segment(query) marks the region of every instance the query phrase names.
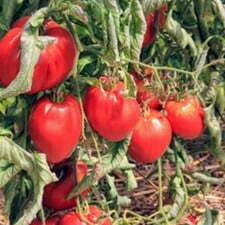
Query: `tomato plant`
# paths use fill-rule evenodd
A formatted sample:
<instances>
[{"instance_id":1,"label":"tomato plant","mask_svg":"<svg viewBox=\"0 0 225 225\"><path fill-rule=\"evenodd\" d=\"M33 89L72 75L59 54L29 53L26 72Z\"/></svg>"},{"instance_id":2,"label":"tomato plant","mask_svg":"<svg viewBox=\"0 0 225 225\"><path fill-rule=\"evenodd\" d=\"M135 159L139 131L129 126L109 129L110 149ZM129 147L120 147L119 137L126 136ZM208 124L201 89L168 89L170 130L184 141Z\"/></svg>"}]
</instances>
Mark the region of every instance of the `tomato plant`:
<instances>
[{"instance_id":1,"label":"tomato plant","mask_svg":"<svg viewBox=\"0 0 225 225\"><path fill-rule=\"evenodd\" d=\"M198 215L198 224L223 224L220 213L213 208L205 197L199 200L204 207L198 211L192 201L197 194L204 195L212 188L222 187L224 181L220 173L225 165L224 140L224 127L220 123L224 121L225 97L225 85L224 66L225 60L224 21L225 9L223 0L192 0L188 1L170 0L106 0L102 1L90 0L77 1L71 0L44 0L30 1L26 0L14 1L2 0L0 4L0 93L0 188L4 190L6 212L11 225L40 225L39 217L48 225L81 225L92 224L107 225L160 224L179 224L183 217L188 219L187 215ZM216 171L205 165L208 159L214 164L213 156L217 159ZM210 207L206 209L205 199Z\"/></svg>"}]
</instances>

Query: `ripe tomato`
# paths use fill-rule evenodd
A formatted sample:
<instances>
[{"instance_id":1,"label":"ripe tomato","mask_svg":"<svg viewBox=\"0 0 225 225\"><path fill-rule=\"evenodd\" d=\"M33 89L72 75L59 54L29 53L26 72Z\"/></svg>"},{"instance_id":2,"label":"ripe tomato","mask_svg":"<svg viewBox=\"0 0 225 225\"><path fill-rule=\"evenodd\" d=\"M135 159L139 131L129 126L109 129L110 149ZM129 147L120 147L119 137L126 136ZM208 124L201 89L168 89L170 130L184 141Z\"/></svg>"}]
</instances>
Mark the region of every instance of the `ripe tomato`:
<instances>
[{"instance_id":1,"label":"ripe tomato","mask_svg":"<svg viewBox=\"0 0 225 225\"><path fill-rule=\"evenodd\" d=\"M145 17L147 25L146 33L145 34L143 43L142 47L145 47L154 42L156 31L155 26L158 21L159 27L161 29L165 26L166 20L165 12L168 10L168 6L167 4L163 4L160 9L150 13Z\"/></svg>"},{"instance_id":2,"label":"ripe tomato","mask_svg":"<svg viewBox=\"0 0 225 225\"><path fill-rule=\"evenodd\" d=\"M82 116L79 103L72 95L65 96L64 102L60 103L55 103L51 101L47 96L43 98L37 102L32 111L29 118L28 127L31 138L38 151L45 153L49 162L53 163L57 163L69 157L74 149L78 143L81 134L82 126Z\"/></svg>"},{"instance_id":3,"label":"ripe tomato","mask_svg":"<svg viewBox=\"0 0 225 225\"><path fill-rule=\"evenodd\" d=\"M197 97L191 96L189 96L179 101L173 100L168 101L165 107L166 112L167 114L167 118L169 119L173 132L184 139L193 139L199 137L202 133L204 129L204 111Z\"/></svg>"},{"instance_id":4,"label":"ripe tomato","mask_svg":"<svg viewBox=\"0 0 225 225\"><path fill-rule=\"evenodd\" d=\"M39 57L38 63L35 65L33 76L32 87L29 93L34 93L45 90L51 88L55 86L64 80L72 69L76 58L77 53L77 49L76 44L74 40L68 31L52 20L46 20L43 25L44 35L46 35L55 38L54 42L48 44L42 51ZM0 42L0 83L6 88L17 75L19 71L21 62L20 61L21 52L20 45L21 45L20 41L21 35L23 28L29 17L23 17L17 21L3 38Z\"/></svg>"},{"instance_id":5,"label":"ripe tomato","mask_svg":"<svg viewBox=\"0 0 225 225\"><path fill-rule=\"evenodd\" d=\"M169 145L171 141L172 136L172 132L170 124L166 117L161 113L152 109L148 115L143 115L139 121L133 132L132 139L131 137L131 142L128 153L136 161L142 163L149 163L153 162L163 155Z\"/></svg>"},{"instance_id":6,"label":"ripe tomato","mask_svg":"<svg viewBox=\"0 0 225 225\"><path fill-rule=\"evenodd\" d=\"M87 222L91 223L89 224L104 225L112 225L112 222L110 218L103 218L104 214L105 214L104 211L100 210L100 209L93 205L90 205L87 213L82 215L82 217L80 213L72 212L70 212L65 215L64 215L59 224L60 225L87 225ZM83 217L85 221L81 221L83 220Z\"/></svg>"},{"instance_id":7,"label":"ripe tomato","mask_svg":"<svg viewBox=\"0 0 225 225\"><path fill-rule=\"evenodd\" d=\"M59 225L86 225L86 223L83 223L80 219L79 215L77 213L73 212L68 212L70 213L65 214L62 218L59 223Z\"/></svg>"},{"instance_id":8,"label":"ripe tomato","mask_svg":"<svg viewBox=\"0 0 225 225\"><path fill-rule=\"evenodd\" d=\"M112 222L110 218L102 218L104 215L105 214L104 211L103 211L94 205L90 205L89 207L89 211L88 213L84 215L90 223L101 225L111 225L112 223Z\"/></svg>"},{"instance_id":9,"label":"ripe tomato","mask_svg":"<svg viewBox=\"0 0 225 225\"><path fill-rule=\"evenodd\" d=\"M137 102L142 106L144 106L146 103L150 109L154 109L159 110L161 109L160 99L151 91L146 87L145 86L145 79L143 78L141 79L138 77L136 72L131 72L134 78L134 80L137 86ZM151 74L148 74L148 76L150 75L151 77ZM148 78L147 76L147 80L149 80ZM153 71L148 71L151 72Z\"/></svg>"},{"instance_id":10,"label":"ripe tomato","mask_svg":"<svg viewBox=\"0 0 225 225\"><path fill-rule=\"evenodd\" d=\"M63 177L58 181L50 184L45 187L44 191L43 200L43 204L48 207L48 208L57 210L61 210L69 208L76 206L76 197L69 199L65 199L68 195L77 184L86 176L88 172L88 168L86 164L82 161L78 161L76 165L68 165L62 169L66 170L66 171ZM81 194L82 196L86 196L88 192L86 191Z\"/></svg>"},{"instance_id":11,"label":"ripe tomato","mask_svg":"<svg viewBox=\"0 0 225 225\"><path fill-rule=\"evenodd\" d=\"M50 218L45 221L45 224L48 225L57 225L59 222L60 218L57 216ZM42 221L38 220L40 219L35 219L35 221L34 219L30 225L43 225Z\"/></svg>"},{"instance_id":12,"label":"ripe tomato","mask_svg":"<svg viewBox=\"0 0 225 225\"><path fill-rule=\"evenodd\" d=\"M99 87L93 87L89 88L85 96L84 102L84 106L85 110L88 120L95 131L99 133L101 136L110 141L119 141L127 137L133 129L137 123L140 117L140 108L135 98L127 97L123 96L124 89L124 85L121 81L114 86L115 87L110 87L110 90L105 90ZM108 81L103 81L107 84Z\"/></svg>"}]
</instances>

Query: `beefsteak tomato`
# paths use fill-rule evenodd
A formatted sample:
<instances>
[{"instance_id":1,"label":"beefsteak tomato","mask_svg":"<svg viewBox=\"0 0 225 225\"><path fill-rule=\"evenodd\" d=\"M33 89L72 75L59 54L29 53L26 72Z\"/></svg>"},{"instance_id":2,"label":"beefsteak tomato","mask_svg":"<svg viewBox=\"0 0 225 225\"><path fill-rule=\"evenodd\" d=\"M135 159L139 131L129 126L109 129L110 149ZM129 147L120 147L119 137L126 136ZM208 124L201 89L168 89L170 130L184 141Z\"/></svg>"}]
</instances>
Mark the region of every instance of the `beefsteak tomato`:
<instances>
[{"instance_id":1,"label":"beefsteak tomato","mask_svg":"<svg viewBox=\"0 0 225 225\"><path fill-rule=\"evenodd\" d=\"M131 157L136 161L142 163L151 163L155 161L162 156L168 147L171 141L172 135L172 130L169 122L165 116L161 113L152 109L148 115L143 115L136 126L133 132L128 152Z\"/></svg>"},{"instance_id":2,"label":"beefsteak tomato","mask_svg":"<svg viewBox=\"0 0 225 225\"><path fill-rule=\"evenodd\" d=\"M47 97L45 97L38 101L34 107L30 115L28 125L29 133L33 142L37 149L39 151L46 154L48 161L52 163L57 163L69 157L74 149L78 143L81 134L82 128L82 115L79 103L72 95L67 95L62 103L55 103Z\"/></svg>"},{"instance_id":3,"label":"beefsteak tomato","mask_svg":"<svg viewBox=\"0 0 225 225\"><path fill-rule=\"evenodd\" d=\"M103 88L95 86L89 88L85 96L84 103L84 107L88 120L90 124L97 133L106 139L110 141L119 141L127 137L133 129L137 123L140 117L140 108L135 98L127 97L124 96L124 85L121 81L112 87L108 90L104 90ZM108 89L109 87L107 84L110 79L104 79L104 82Z\"/></svg>"},{"instance_id":4,"label":"beefsteak tomato","mask_svg":"<svg viewBox=\"0 0 225 225\"><path fill-rule=\"evenodd\" d=\"M43 200L43 204L48 207L48 208L57 210L61 210L69 208L76 206L76 197L70 199L66 199L68 194L71 192L75 185L79 183L87 174L88 173L88 169L87 165L83 162L82 161L78 161L76 165L68 165L64 167L65 173L63 177L58 181L50 184L45 187L44 191ZM81 194L84 196L86 196L88 192L86 191Z\"/></svg>"},{"instance_id":5,"label":"beefsteak tomato","mask_svg":"<svg viewBox=\"0 0 225 225\"><path fill-rule=\"evenodd\" d=\"M43 25L44 36L45 35L52 37L56 40L48 44L42 51L39 57L38 63L35 66L34 70L31 90L29 92L30 94L45 90L51 88L55 86L64 80L68 75L72 69L75 62L76 57L77 53L77 46L73 38L69 32L58 24L52 20L46 20ZM0 41L0 82L5 88L14 80L18 73L20 69L20 59L21 55L20 42L21 35L24 27L29 18L30 17L24 17L15 22L12 27Z\"/></svg>"},{"instance_id":6,"label":"beefsteak tomato","mask_svg":"<svg viewBox=\"0 0 225 225\"><path fill-rule=\"evenodd\" d=\"M174 100L169 100L166 104L165 109L167 114L167 118L169 119L173 132L184 139L194 139L198 137L203 133L204 127L204 111L197 97L193 96L189 96L178 101Z\"/></svg>"}]
</instances>

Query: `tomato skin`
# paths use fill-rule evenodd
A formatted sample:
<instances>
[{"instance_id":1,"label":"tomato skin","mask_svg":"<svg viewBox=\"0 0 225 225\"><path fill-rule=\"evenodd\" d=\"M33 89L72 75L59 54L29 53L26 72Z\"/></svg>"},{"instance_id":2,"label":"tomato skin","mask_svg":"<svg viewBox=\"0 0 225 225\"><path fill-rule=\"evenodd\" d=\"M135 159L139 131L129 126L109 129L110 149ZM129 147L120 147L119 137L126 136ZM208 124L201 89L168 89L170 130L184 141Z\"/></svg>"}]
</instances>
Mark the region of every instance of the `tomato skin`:
<instances>
[{"instance_id":1,"label":"tomato skin","mask_svg":"<svg viewBox=\"0 0 225 225\"><path fill-rule=\"evenodd\" d=\"M163 4L159 9L146 15L145 20L146 18L147 27L146 32L144 36L144 39L142 47L145 47L154 42L155 36L156 35L155 24L157 21L158 19L159 24L159 28L161 29L165 26L166 20L165 12L168 10L168 6L167 4Z\"/></svg>"},{"instance_id":2,"label":"tomato skin","mask_svg":"<svg viewBox=\"0 0 225 225\"><path fill-rule=\"evenodd\" d=\"M40 99L35 105L30 115L28 125L29 133L33 142L37 149L39 151L46 154L48 161L52 163L58 163L65 159L69 157L74 149L78 143L81 134L82 128L82 116L80 106L78 101L71 95L67 95L62 103L54 103L47 97Z\"/></svg>"},{"instance_id":3,"label":"tomato skin","mask_svg":"<svg viewBox=\"0 0 225 225\"><path fill-rule=\"evenodd\" d=\"M131 142L128 152L131 157L136 161L142 163L151 163L155 161L162 156L168 147L171 141L172 135L172 130L169 122L165 116L161 113L152 109L149 114L145 116L143 115L139 121L139 122L135 128L132 135Z\"/></svg>"},{"instance_id":4,"label":"tomato skin","mask_svg":"<svg viewBox=\"0 0 225 225\"><path fill-rule=\"evenodd\" d=\"M78 161L76 165L69 165L65 168L63 169L67 169L66 174L58 181L50 184L45 187L44 191L43 200L43 204L47 207L51 209L57 210L61 210L69 208L76 206L76 197L70 199L66 199L66 198L70 192L71 192L75 185L76 185L86 176L88 172L88 168L86 164L82 161ZM89 193L86 191L80 195L85 196Z\"/></svg>"},{"instance_id":5,"label":"tomato skin","mask_svg":"<svg viewBox=\"0 0 225 225\"><path fill-rule=\"evenodd\" d=\"M77 53L77 49L76 44L70 33L58 24L52 20L46 20L43 26L45 35L55 38L55 40L53 43L49 43L42 51L39 57L38 63L35 66L34 70L31 90L27 93L31 94L51 88L55 86L64 80L72 69L74 64ZM21 53L20 44L20 40L23 28L29 17L23 17L14 23L12 27L0 41L0 82L5 88L14 80L18 73L20 68L20 57Z\"/></svg>"},{"instance_id":6,"label":"tomato skin","mask_svg":"<svg viewBox=\"0 0 225 225\"><path fill-rule=\"evenodd\" d=\"M59 225L86 225L86 223L81 222L80 218L78 214L74 212L68 212L70 213L65 214L62 218L59 223Z\"/></svg>"},{"instance_id":7,"label":"tomato skin","mask_svg":"<svg viewBox=\"0 0 225 225\"><path fill-rule=\"evenodd\" d=\"M167 117L170 121L173 132L184 139L194 139L198 137L203 133L204 129L204 111L197 97L191 96L189 96L179 101L173 100L168 101L165 107L166 113L167 113Z\"/></svg>"},{"instance_id":8,"label":"tomato skin","mask_svg":"<svg viewBox=\"0 0 225 225\"><path fill-rule=\"evenodd\" d=\"M87 225L87 223L86 222L88 222L92 224L101 225L112 225L112 222L110 218L101 218L100 220L100 217L104 216L104 211L103 211L95 206L94 205L90 205L87 213L82 215L82 217L80 213L72 212L70 212L64 215L59 224L60 225ZM83 217L86 221L82 221Z\"/></svg>"},{"instance_id":9,"label":"tomato skin","mask_svg":"<svg viewBox=\"0 0 225 225\"><path fill-rule=\"evenodd\" d=\"M48 225L58 225L60 218L57 216L50 218L45 221L45 224ZM34 219L30 225L43 225L42 221L38 220L40 219L35 219L35 221Z\"/></svg>"},{"instance_id":10,"label":"tomato skin","mask_svg":"<svg viewBox=\"0 0 225 225\"><path fill-rule=\"evenodd\" d=\"M84 215L90 223L101 225L111 225L112 223L111 219L109 218L103 218L99 220L100 217L104 216L104 211L103 211L94 205L89 205L89 212L85 215Z\"/></svg>"},{"instance_id":11,"label":"tomato skin","mask_svg":"<svg viewBox=\"0 0 225 225\"><path fill-rule=\"evenodd\" d=\"M89 123L98 134L110 141L119 141L127 137L133 129L137 123L140 117L140 108L135 98L129 98L123 96L124 86L122 82L119 82L114 88L109 91L104 90L99 87L92 87L87 90L84 100L84 107Z\"/></svg>"}]
</instances>

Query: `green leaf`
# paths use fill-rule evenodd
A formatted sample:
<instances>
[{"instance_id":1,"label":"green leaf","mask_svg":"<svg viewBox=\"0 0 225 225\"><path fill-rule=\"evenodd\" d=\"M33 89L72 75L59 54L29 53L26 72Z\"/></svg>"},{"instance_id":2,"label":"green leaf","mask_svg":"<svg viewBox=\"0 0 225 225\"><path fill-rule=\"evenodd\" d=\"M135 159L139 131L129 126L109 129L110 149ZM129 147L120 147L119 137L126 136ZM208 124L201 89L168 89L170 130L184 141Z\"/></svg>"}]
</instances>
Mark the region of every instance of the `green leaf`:
<instances>
[{"instance_id":1,"label":"green leaf","mask_svg":"<svg viewBox=\"0 0 225 225\"><path fill-rule=\"evenodd\" d=\"M117 190L114 181L115 183L115 181L114 177L110 176L111 175L106 175L106 176L110 190L109 191L110 199L114 201L114 204L115 202L117 206L126 207L128 207L131 203L131 198L130 200L127 196L123 196L119 195L118 191Z\"/></svg>"},{"instance_id":2,"label":"green leaf","mask_svg":"<svg viewBox=\"0 0 225 225\"><path fill-rule=\"evenodd\" d=\"M92 172L81 181L71 192L68 196L68 199L78 195L87 189L90 188L91 185L96 182L104 176L108 174L115 169L119 169L124 170L131 169L135 166L128 162L126 154L127 153L130 141L130 138L128 138L124 140L119 142L113 143L111 143L111 146L106 155L102 157L102 158L101 162L96 163L96 164L93 168Z\"/></svg>"},{"instance_id":3,"label":"green leaf","mask_svg":"<svg viewBox=\"0 0 225 225\"><path fill-rule=\"evenodd\" d=\"M9 0L11 1L5 0L1 0L2 10L0 14L0 20L1 28L4 28L0 30L0 38L10 26L11 23L17 6L17 0Z\"/></svg>"},{"instance_id":4,"label":"green leaf","mask_svg":"<svg viewBox=\"0 0 225 225\"><path fill-rule=\"evenodd\" d=\"M223 114L223 113L225 109L225 82L221 82L221 83L216 86L215 85L216 97L216 106L218 110L221 113L219 114Z\"/></svg>"},{"instance_id":5,"label":"green leaf","mask_svg":"<svg viewBox=\"0 0 225 225\"><path fill-rule=\"evenodd\" d=\"M78 62L77 67L77 73L80 74L83 69L84 69L86 65L87 65L92 63L96 60L94 59L93 58L89 56L84 56L86 57L81 57Z\"/></svg>"},{"instance_id":6,"label":"green leaf","mask_svg":"<svg viewBox=\"0 0 225 225\"><path fill-rule=\"evenodd\" d=\"M166 151L166 155L169 160L175 164L179 164L180 167L183 168L187 165L189 161L188 159L188 155L185 148L184 148L183 144L179 142L176 138L173 138L173 141L170 148Z\"/></svg>"},{"instance_id":7,"label":"green leaf","mask_svg":"<svg viewBox=\"0 0 225 225\"><path fill-rule=\"evenodd\" d=\"M173 193L174 197L174 202L171 207L171 208L168 213L167 216L169 219L176 218L179 214L183 215L184 210L186 209L187 201L187 196L183 188L182 187L182 181L180 177L176 176L175 177L172 181L171 184L170 188L171 186L170 192Z\"/></svg>"},{"instance_id":8,"label":"green leaf","mask_svg":"<svg viewBox=\"0 0 225 225\"><path fill-rule=\"evenodd\" d=\"M42 208L42 199L45 185L46 185L55 181L56 181L56 177L51 173L49 168L47 164L45 156L42 154L36 154L35 152L34 157L35 162L33 170L28 172L30 175L33 182L34 189L33 190L33 198L28 202L22 216L20 218L15 224L16 225L26 225L30 223L36 216L37 212Z\"/></svg>"},{"instance_id":9,"label":"green leaf","mask_svg":"<svg viewBox=\"0 0 225 225\"><path fill-rule=\"evenodd\" d=\"M167 18L167 23L166 21L165 29L172 38L174 38L174 39L179 46L184 49L185 48L188 46L189 46L192 52L193 56L197 56L198 52L195 43L192 38L190 34L188 34L186 30L182 28L180 24L175 20L172 17L172 12L170 12Z\"/></svg>"},{"instance_id":10,"label":"green leaf","mask_svg":"<svg viewBox=\"0 0 225 225\"><path fill-rule=\"evenodd\" d=\"M145 18L142 7L139 1L137 0L132 0L131 7L131 13L132 17L130 25L130 29L131 45L130 52L131 50L131 59L137 61L139 61L142 45L144 39L144 35L146 31L146 23Z\"/></svg>"},{"instance_id":11,"label":"green leaf","mask_svg":"<svg viewBox=\"0 0 225 225\"><path fill-rule=\"evenodd\" d=\"M7 163L9 162L3 159L1 159L0 162L0 188L4 187L9 181L11 179L18 173L21 169L15 165L11 163Z\"/></svg>"},{"instance_id":12,"label":"green leaf","mask_svg":"<svg viewBox=\"0 0 225 225\"><path fill-rule=\"evenodd\" d=\"M206 209L204 215L203 215L197 225L223 225L224 223L224 216L222 214L215 210L211 210L207 208Z\"/></svg>"},{"instance_id":13,"label":"green leaf","mask_svg":"<svg viewBox=\"0 0 225 225\"><path fill-rule=\"evenodd\" d=\"M160 8L163 4L167 2L166 0L141 0L141 2L145 15L147 15L152 12Z\"/></svg>"},{"instance_id":14,"label":"green leaf","mask_svg":"<svg viewBox=\"0 0 225 225\"><path fill-rule=\"evenodd\" d=\"M209 150L211 154L215 157L221 162L224 167L225 163L225 153L222 147L222 133L220 124L215 114L214 104L211 104L205 111L205 123L208 129L210 136L209 135L210 139Z\"/></svg>"},{"instance_id":15,"label":"green leaf","mask_svg":"<svg viewBox=\"0 0 225 225\"><path fill-rule=\"evenodd\" d=\"M132 75L126 71L123 71L122 75L125 85L127 91L128 89L128 96L130 97L134 97L135 99L136 95L136 85Z\"/></svg>"},{"instance_id":16,"label":"green leaf","mask_svg":"<svg viewBox=\"0 0 225 225\"><path fill-rule=\"evenodd\" d=\"M107 38L108 36L107 46L105 50L104 61L110 66L116 66L120 61L119 49L118 44L118 39L116 31L116 27L115 23L114 18L111 12L110 11L106 17L105 18L107 19L105 19L107 23L107 34L108 32Z\"/></svg>"},{"instance_id":17,"label":"green leaf","mask_svg":"<svg viewBox=\"0 0 225 225\"><path fill-rule=\"evenodd\" d=\"M52 174L48 165L46 161L46 157L44 154L36 153L31 154L26 151L16 144L11 140L7 137L2 136L0 139L0 158L6 161L11 164L14 164L17 171L21 170L25 170L29 175L33 183L34 187L32 199L29 200L20 218L16 221L15 225L26 225L30 223L36 216L37 212L41 209L42 205L42 199L44 186L52 182L56 181L56 177ZM15 176L15 169L10 172L8 176ZM4 185L5 181L0 179L0 186Z\"/></svg>"},{"instance_id":18,"label":"green leaf","mask_svg":"<svg viewBox=\"0 0 225 225\"><path fill-rule=\"evenodd\" d=\"M0 112L5 115L6 112L9 107L10 107L15 103L16 99L15 97L9 97L11 98L1 99L0 102Z\"/></svg>"},{"instance_id":19,"label":"green leaf","mask_svg":"<svg viewBox=\"0 0 225 225\"><path fill-rule=\"evenodd\" d=\"M195 172L191 174L191 176L201 182L203 182L213 184L217 184L217 185L225 183L225 179L223 178L219 178L213 177L203 173L197 172Z\"/></svg>"},{"instance_id":20,"label":"green leaf","mask_svg":"<svg viewBox=\"0 0 225 225\"><path fill-rule=\"evenodd\" d=\"M83 76L79 78L79 82L83 83L88 84L91 86L101 86L101 84L99 80L99 79L92 77L85 77Z\"/></svg>"},{"instance_id":21,"label":"green leaf","mask_svg":"<svg viewBox=\"0 0 225 225\"><path fill-rule=\"evenodd\" d=\"M84 10L78 5L71 5L71 8L69 9L72 15L77 19L86 24L88 23L88 16Z\"/></svg>"},{"instance_id":22,"label":"green leaf","mask_svg":"<svg viewBox=\"0 0 225 225\"><path fill-rule=\"evenodd\" d=\"M129 170L125 170L123 171L127 178L126 186L128 191L130 191L138 187L137 180L136 182L136 177L135 177L133 172L130 168Z\"/></svg>"}]
</instances>

